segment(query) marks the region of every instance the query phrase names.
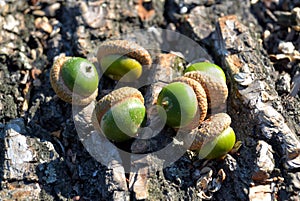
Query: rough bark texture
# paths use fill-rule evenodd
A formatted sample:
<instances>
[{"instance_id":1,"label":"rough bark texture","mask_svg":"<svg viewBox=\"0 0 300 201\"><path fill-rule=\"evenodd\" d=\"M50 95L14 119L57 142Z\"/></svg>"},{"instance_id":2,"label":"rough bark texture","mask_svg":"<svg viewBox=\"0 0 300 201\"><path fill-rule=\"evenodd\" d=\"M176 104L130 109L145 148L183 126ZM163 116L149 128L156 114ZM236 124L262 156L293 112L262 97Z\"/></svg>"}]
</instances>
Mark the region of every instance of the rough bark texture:
<instances>
[{"instance_id":1,"label":"rough bark texture","mask_svg":"<svg viewBox=\"0 0 300 201\"><path fill-rule=\"evenodd\" d=\"M53 0L11 1L0 1L0 167L0 200L201 200L206 197L215 200L299 200L300 194L300 144L299 137L300 133L299 62L300 43L299 38L299 12L296 8L300 6L299 1L275 1L213 0L207 1L185 0L155 0L151 1L133 0L93 1ZM232 126L242 146L235 152L231 152L222 160L199 160L194 152L186 151L178 160L161 170L164 161L155 156L124 158L120 157L118 152L103 152L112 146L95 132L90 123L90 108L74 108L57 97L51 87L49 79L49 73L54 58L61 54L86 57L97 65L96 54L98 45L106 39L132 39L147 48L157 65L145 77L146 82L156 83L140 88L145 97L146 106L149 113L161 87L176 77L180 76L187 63L207 60L220 65L226 73L229 96L227 103L227 112L232 118ZM162 132L150 140L136 140L129 147L123 146L124 150L130 150L135 153L151 152L173 141L174 130L166 127ZM98 100L116 87L116 83L104 76L100 81ZM162 33L160 28L166 28L185 35L195 42L191 47L187 47L178 35ZM133 161L132 172L125 175L127 161ZM95 155L102 157L110 165L106 166L95 159ZM83 146L87 143L98 145L88 150ZM219 182L223 171L226 176L224 182ZM169 50L172 46L172 52L157 51L158 49ZM83 128L86 136L79 135ZM292 41L294 49L288 43L280 43ZM156 166L145 166L145 164L155 164Z\"/></svg>"}]
</instances>

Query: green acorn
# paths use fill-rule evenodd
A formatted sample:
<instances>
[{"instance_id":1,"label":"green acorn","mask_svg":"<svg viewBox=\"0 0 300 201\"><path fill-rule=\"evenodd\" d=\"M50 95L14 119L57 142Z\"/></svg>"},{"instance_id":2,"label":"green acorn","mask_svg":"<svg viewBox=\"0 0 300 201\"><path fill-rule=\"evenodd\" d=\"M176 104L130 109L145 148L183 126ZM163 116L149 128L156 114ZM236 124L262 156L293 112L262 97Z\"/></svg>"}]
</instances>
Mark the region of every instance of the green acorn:
<instances>
[{"instance_id":1,"label":"green acorn","mask_svg":"<svg viewBox=\"0 0 300 201\"><path fill-rule=\"evenodd\" d=\"M111 41L106 41L100 45L98 50L97 57L98 61L100 64L101 69L104 74L114 80L118 80L126 82L132 82L138 79L142 74L144 70L149 69L152 63L151 57L148 51L139 45L131 41L123 40L113 40Z\"/></svg>"},{"instance_id":2,"label":"green acorn","mask_svg":"<svg viewBox=\"0 0 300 201\"><path fill-rule=\"evenodd\" d=\"M208 62L198 62L200 63L195 63L189 66L188 67L184 72L185 73L193 71L198 71L206 73L210 75L210 76L214 76L219 79L222 79L225 83L226 81L226 77L224 72L218 65Z\"/></svg>"},{"instance_id":3,"label":"green acorn","mask_svg":"<svg viewBox=\"0 0 300 201\"><path fill-rule=\"evenodd\" d=\"M208 107L211 113L214 114L226 111L226 102L228 95L228 89L226 83L223 78L222 74L218 76L215 76L219 74L210 74L206 72L198 71L192 71L184 73L184 76L192 79L200 83L201 85L205 91L207 97Z\"/></svg>"},{"instance_id":4,"label":"green acorn","mask_svg":"<svg viewBox=\"0 0 300 201\"><path fill-rule=\"evenodd\" d=\"M144 100L142 95L137 89L129 87L123 87L118 89L111 92L98 101L95 107L93 122L94 127L101 133L102 133L110 140L118 142L122 142L128 140L133 137L137 134L139 129L145 118L146 113L146 109L144 105Z\"/></svg>"},{"instance_id":5,"label":"green acorn","mask_svg":"<svg viewBox=\"0 0 300 201\"><path fill-rule=\"evenodd\" d=\"M198 104L196 95L192 87L185 83L181 82L173 82L163 87L157 98L157 104L163 108L166 113L167 118L166 121L167 125L172 126L170 127L177 128L184 127L193 122L198 110Z\"/></svg>"},{"instance_id":6,"label":"green acorn","mask_svg":"<svg viewBox=\"0 0 300 201\"><path fill-rule=\"evenodd\" d=\"M201 123L197 132L195 139L190 148L191 150L195 150L199 152L198 156L201 160L202 158L211 159L220 158L226 155L234 146L236 139L235 134L233 130L230 126L231 120L230 116L225 113L219 113L214 115L213 115Z\"/></svg>"},{"instance_id":7,"label":"green acorn","mask_svg":"<svg viewBox=\"0 0 300 201\"><path fill-rule=\"evenodd\" d=\"M66 102L81 105L85 105L89 103L96 98L98 90L98 79L99 79L97 71L94 65L86 59L78 57L69 57L61 56L55 60L50 72L50 80L52 87L58 96L59 97Z\"/></svg>"}]
</instances>

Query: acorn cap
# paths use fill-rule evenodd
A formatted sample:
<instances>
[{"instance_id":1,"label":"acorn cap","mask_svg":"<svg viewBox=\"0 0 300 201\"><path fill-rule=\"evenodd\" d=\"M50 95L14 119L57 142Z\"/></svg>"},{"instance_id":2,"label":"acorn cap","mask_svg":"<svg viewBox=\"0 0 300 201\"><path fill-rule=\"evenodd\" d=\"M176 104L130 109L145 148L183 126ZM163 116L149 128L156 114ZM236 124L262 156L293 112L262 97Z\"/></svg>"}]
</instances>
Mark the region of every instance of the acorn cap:
<instances>
[{"instance_id":1,"label":"acorn cap","mask_svg":"<svg viewBox=\"0 0 300 201\"><path fill-rule=\"evenodd\" d=\"M221 112L224 112L224 110L226 106L226 102L228 95L228 89L226 83L223 79L224 78L217 78L213 75L210 75L207 73L199 71L192 71L184 74L184 77L188 77L193 79L197 81L201 84L205 91L207 96L209 109L211 109L211 113L213 114Z\"/></svg>"},{"instance_id":2,"label":"acorn cap","mask_svg":"<svg viewBox=\"0 0 300 201\"><path fill-rule=\"evenodd\" d=\"M125 40L112 40L110 41L106 41L101 44L98 49L97 56L98 61L100 64L101 59L107 55L115 54L120 55L125 55L132 58L137 60L138 61L144 66L148 66L148 69L152 63L152 61L151 57L149 53L146 49L134 42Z\"/></svg>"},{"instance_id":3,"label":"acorn cap","mask_svg":"<svg viewBox=\"0 0 300 201\"><path fill-rule=\"evenodd\" d=\"M94 126L95 128L99 128L99 122L101 122L101 120L104 114L114 105L129 98L135 98L139 99L144 105L144 100L143 96L140 91L135 88L129 87L123 87L118 89L117 89L106 95L98 101L95 107L93 120ZM94 121L97 119L97 122Z\"/></svg>"},{"instance_id":4,"label":"acorn cap","mask_svg":"<svg viewBox=\"0 0 300 201\"><path fill-rule=\"evenodd\" d=\"M79 105L86 105L90 103L91 101L95 100L98 93L98 89L95 90L90 96L84 97L71 91L65 84L62 77L61 72L63 65L66 61L72 58L73 57L59 56L54 62L50 72L50 82L52 87L57 95L64 101L72 104Z\"/></svg>"},{"instance_id":5,"label":"acorn cap","mask_svg":"<svg viewBox=\"0 0 300 201\"><path fill-rule=\"evenodd\" d=\"M196 96L198 103L198 115L195 116L199 117L199 121L197 121L198 124L202 122L205 118L207 114L207 112L208 106L206 93L204 89L200 83L190 78L186 77L178 77L173 80L173 82L182 82L187 84L192 87Z\"/></svg>"},{"instance_id":6,"label":"acorn cap","mask_svg":"<svg viewBox=\"0 0 300 201\"><path fill-rule=\"evenodd\" d=\"M201 123L198 129L194 129L193 132L196 132L195 138L191 146L190 145L190 150L199 150L204 144L213 140L219 135L227 128L229 127L231 123L231 119L229 115L225 113L219 113L214 115L213 115Z\"/></svg>"}]
</instances>

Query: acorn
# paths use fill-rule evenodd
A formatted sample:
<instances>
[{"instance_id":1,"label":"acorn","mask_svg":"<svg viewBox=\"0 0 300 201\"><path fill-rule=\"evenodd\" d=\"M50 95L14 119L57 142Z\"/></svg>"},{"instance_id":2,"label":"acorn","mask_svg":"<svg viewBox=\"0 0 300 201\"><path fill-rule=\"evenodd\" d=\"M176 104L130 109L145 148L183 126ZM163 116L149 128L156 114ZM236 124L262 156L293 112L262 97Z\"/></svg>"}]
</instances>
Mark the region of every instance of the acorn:
<instances>
[{"instance_id":1,"label":"acorn","mask_svg":"<svg viewBox=\"0 0 300 201\"><path fill-rule=\"evenodd\" d=\"M173 82L163 87L158 96L157 101L157 105L161 106L164 110L166 114L166 124L173 128L194 127L199 124L199 117L202 121L205 118L207 109L206 96L205 92L201 85L193 80L188 78L180 78L182 79L177 79ZM162 110L159 110L162 117Z\"/></svg>"},{"instance_id":2,"label":"acorn","mask_svg":"<svg viewBox=\"0 0 300 201\"><path fill-rule=\"evenodd\" d=\"M207 72L197 71L195 71L185 72L184 77L190 78L199 82L206 92L208 104L208 110L209 108L211 114L215 114L217 113L226 111L226 103L228 95L228 89L225 81L222 76L215 76L219 74L211 74Z\"/></svg>"},{"instance_id":3,"label":"acorn","mask_svg":"<svg viewBox=\"0 0 300 201\"><path fill-rule=\"evenodd\" d=\"M125 40L113 40L111 41L106 41L100 45L97 54L97 58L100 65L101 69L104 74L114 80L127 82L131 82L137 80L142 75L143 71L149 69L152 63L151 57L148 51L139 45L134 42Z\"/></svg>"},{"instance_id":4,"label":"acorn","mask_svg":"<svg viewBox=\"0 0 300 201\"><path fill-rule=\"evenodd\" d=\"M93 124L96 130L100 133L104 134L109 140L117 142L122 142L128 140L133 137L137 135L139 129L145 118L146 114L146 109L144 105L144 99L140 91L134 88L130 87L123 87L113 91L102 98L96 103L95 109L93 115Z\"/></svg>"},{"instance_id":5,"label":"acorn","mask_svg":"<svg viewBox=\"0 0 300 201\"><path fill-rule=\"evenodd\" d=\"M208 62L200 62L192 64L185 69L184 72L185 73L193 71L200 71L209 74L211 76L217 77L215 78L217 79L222 79L225 83L226 81L226 77L224 71L223 72L222 68L215 64Z\"/></svg>"},{"instance_id":6,"label":"acorn","mask_svg":"<svg viewBox=\"0 0 300 201\"><path fill-rule=\"evenodd\" d=\"M219 113L214 115L213 115L201 123L198 129L193 129L196 134L195 138L189 150L199 151L198 156L200 159L206 158L204 159L212 159L221 158L227 154L233 148L235 144L236 138L234 131L230 126L231 122L230 116L225 113Z\"/></svg>"},{"instance_id":7,"label":"acorn","mask_svg":"<svg viewBox=\"0 0 300 201\"><path fill-rule=\"evenodd\" d=\"M94 65L86 59L78 57L73 57L59 56L54 62L50 72L50 80L52 87L59 98L66 102L77 105L87 105L96 98L98 91L98 82L99 80L97 71Z\"/></svg>"},{"instance_id":8,"label":"acorn","mask_svg":"<svg viewBox=\"0 0 300 201\"><path fill-rule=\"evenodd\" d=\"M198 105L196 118L194 122L196 123L196 127L197 126L205 119L207 115L208 107L207 97L206 93L204 89L200 83L190 78L181 76L183 77L174 78L173 82L180 82L188 84L193 90L196 96Z\"/></svg>"}]
</instances>

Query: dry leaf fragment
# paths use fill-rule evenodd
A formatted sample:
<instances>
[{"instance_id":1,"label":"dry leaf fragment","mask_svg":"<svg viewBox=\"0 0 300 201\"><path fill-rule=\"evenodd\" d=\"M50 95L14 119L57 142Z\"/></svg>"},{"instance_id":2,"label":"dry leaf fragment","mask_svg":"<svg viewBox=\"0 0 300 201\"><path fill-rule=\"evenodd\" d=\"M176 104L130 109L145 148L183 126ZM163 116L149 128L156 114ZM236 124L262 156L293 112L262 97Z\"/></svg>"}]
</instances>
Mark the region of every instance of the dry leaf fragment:
<instances>
[{"instance_id":1,"label":"dry leaf fragment","mask_svg":"<svg viewBox=\"0 0 300 201\"><path fill-rule=\"evenodd\" d=\"M155 10L150 6L150 9L149 10L144 7L143 3L151 4L152 6L152 1L140 0L139 1L139 2L137 6L138 15L142 21L147 21L151 19L154 15L155 14Z\"/></svg>"}]
</instances>

